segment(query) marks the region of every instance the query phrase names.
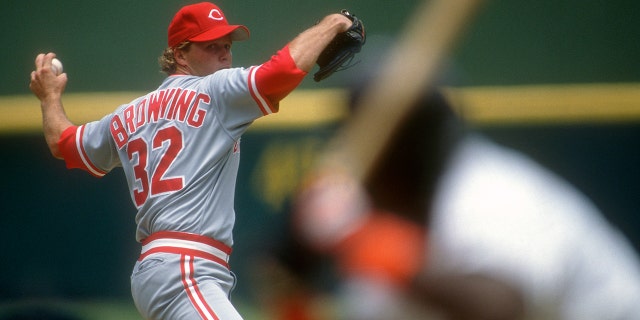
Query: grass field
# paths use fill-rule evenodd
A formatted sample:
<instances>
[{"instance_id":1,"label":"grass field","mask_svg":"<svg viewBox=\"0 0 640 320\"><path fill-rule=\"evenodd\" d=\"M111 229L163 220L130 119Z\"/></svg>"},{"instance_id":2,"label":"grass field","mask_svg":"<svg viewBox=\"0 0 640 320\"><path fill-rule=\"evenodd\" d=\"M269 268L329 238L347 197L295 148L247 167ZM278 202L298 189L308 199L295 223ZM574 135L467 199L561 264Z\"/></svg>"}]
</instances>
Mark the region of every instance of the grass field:
<instances>
[{"instance_id":1,"label":"grass field","mask_svg":"<svg viewBox=\"0 0 640 320\"><path fill-rule=\"evenodd\" d=\"M0 302L0 320L113 320L138 320L142 319L131 300L74 300L51 299L47 300L38 300L10 301ZM236 307L246 320L267 320L267 317L253 307L237 302Z\"/></svg>"},{"instance_id":2,"label":"grass field","mask_svg":"<svg viewBox=\"0 0 640 320\"><path fill-rule=\"evenodd\" d=\"M59 300L32 300L13 302L5 302L0 305L0 320L27 319L31 319L82 320L86 319L97 320L118 320L141 319L135 307L131 301L105 300L93 300L81 301Z\"/></svg>"}]
</instances>

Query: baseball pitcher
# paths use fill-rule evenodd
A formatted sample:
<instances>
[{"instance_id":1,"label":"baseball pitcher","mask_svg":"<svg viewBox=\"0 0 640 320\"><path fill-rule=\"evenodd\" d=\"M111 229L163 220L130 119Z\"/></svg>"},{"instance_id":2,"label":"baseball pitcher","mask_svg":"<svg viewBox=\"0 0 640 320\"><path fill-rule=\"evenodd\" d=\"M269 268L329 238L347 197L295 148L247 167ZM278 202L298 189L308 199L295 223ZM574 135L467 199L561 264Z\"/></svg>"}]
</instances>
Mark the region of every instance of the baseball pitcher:
<instances>
[{"instance_id":1,"label":"baseball pitcher","mask_svg":"<svg viewBox=\"0 0 640 320\"><path fill-rule=\"evenodd\" d=\"M132 201L136 208L137 239L142 245L141 254L131 275L132 296L139 311L146 319L242 319L228 298L236 280L228 264L233 244L232 230L235 222L234 193L239 162L241 137L255 119L279 111L279 102L298 86L322 56L322 63L315 80L320 81L339 69L343 63L359 51L365 40L364 28L361 21L346 11L328 15L312 27L302 32L264 63L246 68L232 68L232 43L250 38L246 26L229 24L222 10L213 3L204 2L182 7L175 15L168 28L168 46L160 58L161 69L169 75L157 89L117 108L100 120L80 125L73 124L65 114L61 98L68 80L66 72L58 75L51 69L55 53L39 54L35 60L35 70L31 74L30 90L41 100L44 135L53 157L64 159L68 168L80 168L97 177L102 177L116 167L123 167Z\"/></svg>"}]
</instances>

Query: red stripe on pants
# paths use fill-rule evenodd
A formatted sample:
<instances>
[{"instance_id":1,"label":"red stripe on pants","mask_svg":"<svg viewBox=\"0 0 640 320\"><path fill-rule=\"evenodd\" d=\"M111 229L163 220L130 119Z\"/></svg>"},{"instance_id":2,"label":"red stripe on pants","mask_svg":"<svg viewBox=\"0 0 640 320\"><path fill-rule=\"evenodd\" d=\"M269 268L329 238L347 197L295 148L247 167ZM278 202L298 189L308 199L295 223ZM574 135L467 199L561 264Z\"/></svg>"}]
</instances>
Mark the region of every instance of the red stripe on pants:
<instances>
[{"instance_id":1,"label":"red stripe on pants","mask_svg":"<svg viewBox=\"0 0 640 320\"><path fill-rule=\"evenodd\" d=\"M205 299L194 278L194 256L182 254L181 257L181 272L183 285L192 304L200 315L202 319L213 320L219 320L219 319Z\"/></svg>"}]
</instances>

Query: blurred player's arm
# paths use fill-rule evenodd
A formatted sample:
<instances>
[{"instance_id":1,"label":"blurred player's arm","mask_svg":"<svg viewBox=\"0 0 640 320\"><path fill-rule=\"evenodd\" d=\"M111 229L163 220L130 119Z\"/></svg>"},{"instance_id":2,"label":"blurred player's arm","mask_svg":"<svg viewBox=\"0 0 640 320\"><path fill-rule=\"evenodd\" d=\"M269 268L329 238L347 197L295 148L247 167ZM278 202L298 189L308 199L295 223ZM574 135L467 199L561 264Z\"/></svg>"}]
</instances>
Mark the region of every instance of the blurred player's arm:
<instances>
[{"instance_id":1,"label":"blurred player's arm","mask_svg":"<svg viewBox=\"0 0 640 320\"><path fill-rule=\"evenodd\" d=\"M497 320L520 319L524 311L523 298L519 291L506 283L487 276L443 272L435 273L429 269L428 232L422 224L395 214L372 210L360 185L353 180L340 176L343 180L323 174L319 179L314 179L311 187L303 188L294 207L294 226L304 243L309 245L312 252L320 252L332 257L341 276L347 278L365 276L369 279L390 285L405 293L410 302L452 319ZM375 180L379 183L387 180Z\"/></svg>"},{"instance_id":2,"label":"blurred player's arm","mask_svg":"<svg viewBox=\"0 0 640 320\"><path fill-rule=\"evenodd\" d=\"M505 282L482 275L464 275L450 273L452 274L426 274L418 278L412 287L414 295L419 301L424 301L429 306L436 309L443 314L454 319L495 320L501 320L522 319L524 312L524 305L523 298L520 292Z\"/></svg>"},{"instance_id":3,"label":"blurred player's arm","mask_svg":"<svg viewBox=\"0 0 640 320\"><path fill-rule=\"evenodd\" d=\"M30 90L40 99L43 121L43 130L47 144L53 156L59 159L63 158L62 157L58 147L58 142L64 130L73 125L68 118L64 110L61 98L67 83L67 77L66 72L56 76L52 70L51 65L52 60L55 56L54 52L46 54L39 54L35 60L35 66L36 70L31 73Z\"/></svg>"}]
</instances>

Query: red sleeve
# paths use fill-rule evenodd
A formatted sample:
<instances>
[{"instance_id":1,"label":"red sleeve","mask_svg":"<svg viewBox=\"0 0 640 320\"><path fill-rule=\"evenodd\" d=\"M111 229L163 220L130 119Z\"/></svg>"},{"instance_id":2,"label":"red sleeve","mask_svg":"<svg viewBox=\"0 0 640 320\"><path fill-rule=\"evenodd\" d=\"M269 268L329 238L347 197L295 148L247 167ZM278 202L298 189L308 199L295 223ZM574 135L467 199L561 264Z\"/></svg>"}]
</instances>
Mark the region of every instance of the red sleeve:
<instances>
[{"instance_id":1,"label":"red sleeve","mask_svg":"<svg viewBox=\"0 0 640 320\"><path fill-rule=\"evenodd\" d=\"M93 165L89 159L84 149L82 139L82 133L84 130L84 126L71 126L62 133L58 143L58 147L64 159L68 169L78 168L87 171L95 177L101 177L107 173Z\"/></svg>"},{"instance_id":2,"label":"red sleeve","mask_svg":"<svg viewBox=\"0 0 640 320\"><path fill-rule=\"evenodd\" d=\"M299 85L308 73L298 68L290 54L288 44L283 49L279 50L276 55L272 56L270 60L252 70L249 80L249 87L254 98L259 104L267 104L268 109L262 108L266 114L277 112L279 108L279 102L283 99Z\"/></svg>"}]
</instances>

